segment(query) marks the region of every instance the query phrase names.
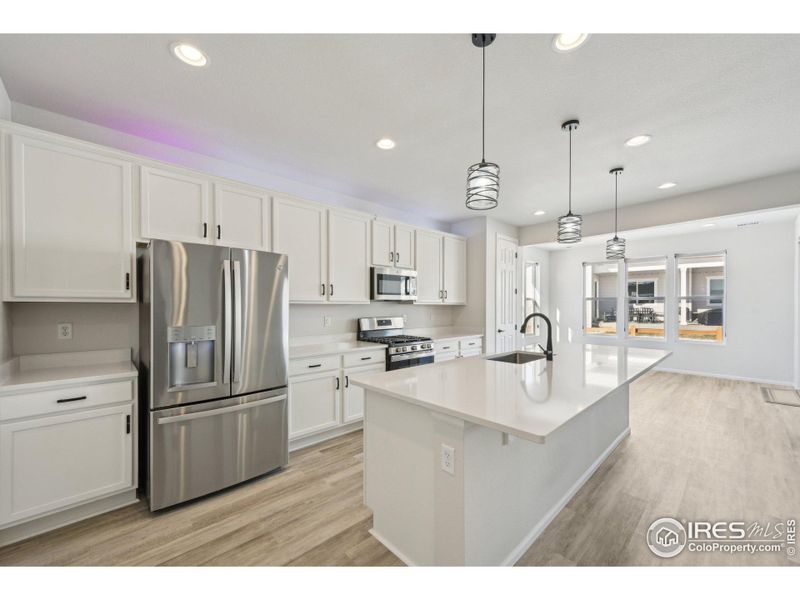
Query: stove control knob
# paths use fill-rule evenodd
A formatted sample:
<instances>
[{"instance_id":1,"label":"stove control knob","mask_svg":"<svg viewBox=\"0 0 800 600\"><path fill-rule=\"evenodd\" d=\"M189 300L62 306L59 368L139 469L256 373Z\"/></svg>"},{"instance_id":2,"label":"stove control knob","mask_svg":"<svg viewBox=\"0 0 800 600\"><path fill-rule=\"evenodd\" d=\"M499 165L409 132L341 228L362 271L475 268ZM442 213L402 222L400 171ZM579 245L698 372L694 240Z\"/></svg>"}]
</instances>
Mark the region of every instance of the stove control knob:
<instances>
[{"instance_id":1,"label":"stove control knob","mask_svg":"<svg viewBox=\"0 0 800 600\"><path fill-rule=\"evenodd\" d=\"M411 350L414 351L418 350L418 347L416 346L411 346Z\"/></svg>"}]
</instances>

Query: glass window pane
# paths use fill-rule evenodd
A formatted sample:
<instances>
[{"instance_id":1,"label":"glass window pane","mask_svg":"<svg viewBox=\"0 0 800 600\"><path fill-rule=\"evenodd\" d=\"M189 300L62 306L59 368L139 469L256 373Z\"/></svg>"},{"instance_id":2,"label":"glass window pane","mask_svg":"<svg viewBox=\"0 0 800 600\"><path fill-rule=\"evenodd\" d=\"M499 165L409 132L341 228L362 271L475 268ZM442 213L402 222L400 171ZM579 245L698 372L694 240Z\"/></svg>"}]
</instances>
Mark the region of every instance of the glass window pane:
<instances>
[{"instance_id":1,"label":"glass window pane","mask_svg":"<svg viewBox=\"0 0 800 600\"><path fill-rule=\"evenodd\" d=\"M616 335L617 329L616 299L589 299L584 302L585 316L584 314L585 333L596 335Z\"/></svg>"},{"instance_id":2,"label":"glass window pane","mask_svg":"<svg viewBox=\"0 0 800 600\"><path fill-rule=\"evenodd\" d=\"M720 291L724 293L725 263L725 254L694 256L676 256L676 295L680 297L718 295L709 290L709 283L713 278L722 281Z\"/></svg>"},{"instance_id":3,"label":"glass window pane","mask_svg":"<svg viewBox=\"0 0 800 600\"><path fill-rule=\"evenodd\" d=\"M710 297L678 298L678 339L707 341L721 343L724 338L724 321L723 306L713 303Z\"/></svg>"},{"instance_id":4,"label":"glass window pane","mask_svg":"<svg viewBox=\"0 0 800 600\"><path fill-rule=\"evenodd\" d=\"M628 304L628 327L627 332L629 336L634 337L664 338L664 311L665 301L664 297L656 297L644 300L629 299Z\"/></svg>"},{"instance_id":5,"label":"glass window pane","mask_svg":"<svg viewBox=\"0 0 800 600\"><path fill-rule=\"evenodd\" d=\"M641 297L653 298L655 295L655 280L650 280L648 281L642 281L638 282L638 295L641 299Z\"/></svg>"},{"instance_id":6,"label":"glass window pane","mask_svg":"<svg viewBox=\"0 0 800 600\"><path fill-rule=\"evenodd\" d=\"M617 294L618 266L616 262L611 263L602 263L588 264L584 265L584 298L615 298Z\"/></svg>"}]
</instances>

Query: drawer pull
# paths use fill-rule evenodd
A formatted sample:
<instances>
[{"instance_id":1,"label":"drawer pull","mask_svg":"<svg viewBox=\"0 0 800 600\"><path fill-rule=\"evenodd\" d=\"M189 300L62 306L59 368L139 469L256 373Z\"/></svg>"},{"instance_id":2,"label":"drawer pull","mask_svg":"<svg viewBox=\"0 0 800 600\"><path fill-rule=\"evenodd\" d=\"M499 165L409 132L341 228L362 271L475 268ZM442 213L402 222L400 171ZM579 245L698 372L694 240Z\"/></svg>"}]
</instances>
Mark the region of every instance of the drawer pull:
<instances>
[{"instance_id":1,"label":"drawer pull","mask_svg":"<svg viewBox=\"0 0 800 600\"><path fill-rule=\"evenodd\" d=\"M442 349L444 350L448 350L452 347L448 346L442 346Z\"/></svg>"},{"instance_id":2,"label":"drawer pull","mask_svg":"<svg viewBox=\"0 0 800 600\"><path fill-rule=\"evenodd\" d=\"M361 360L363 361L367 360L371 360L372 358L372 356L368 356L366 357L361 357L360 361Z\"/></svg>"},{"instance_id":3,"label":"drawer pull","mask_svg":"<svg viewBox=\"0 0 800 600\"><path fill-rule=\"evenodd\" d=\"M323 366L320 364L315 364L311 365L308 365L308 368L317 368Z\"/></svg>"},{"instance_id":4,"label":"drawer pull","mask_svg":"<svg viewBox=\"0 0 800 600\"><path fill-rule=\"evenodd\" d=\"M57 403L65 403L83 400L87 400L87 396L83 395L85 396L76 397L61 399L57 400Z\"/></svg>"}]
</instances>

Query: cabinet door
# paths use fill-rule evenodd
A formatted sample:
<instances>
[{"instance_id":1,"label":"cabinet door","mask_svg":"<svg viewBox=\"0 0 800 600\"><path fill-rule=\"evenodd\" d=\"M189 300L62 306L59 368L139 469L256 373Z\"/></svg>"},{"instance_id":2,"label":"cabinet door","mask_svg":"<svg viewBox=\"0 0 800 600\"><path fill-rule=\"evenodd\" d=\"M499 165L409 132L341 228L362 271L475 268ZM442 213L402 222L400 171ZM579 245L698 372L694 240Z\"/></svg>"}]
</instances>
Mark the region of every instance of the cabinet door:
<instances>
[{"instance_id":1,"label":"cabinet door","mask_svg":"<svg viewBox=\"0 0 800 600\"><path fill-rule=\"evenodd\" d=\"M466 303L466 268L467 264L466 253L466 241L462 239L445 236L444 241L443 272L443 287L445 291L445 303L452 304L462 304Z\"/></svg>"},{"instance_id":2,"label":"cabinet door","mask_svg":"<svg viewBox=\"0 0 800 600\"><path fill-rule=\"evenodd\" d=\"M133 273L134 247L132 227L131 180L132 164L102 154L84 150L79 146L56 144L15 135L12 139L11 198L11 285L8 294L10 299L49 299L129 300L133 298Z\"/></svg>"},{"instance_id":3,"label":"cabinet door","mask_svg":"<svg viewBox=\"0 0 800 600\"><path fill-rule=\"evenodd\" d=\"M414 269L415 265L414 249L414 228L399 224L395 226L395 241L394 245L395 249L395 265L400 268Z\"/></svg>"},{"instance_id":4,"label":"cabinet door","mask_svg":"<svg viewBox=\"0 0 800 600\"><path fill-rule=\"evenodd\" d=\"M141 237L146 238L153 238L194 243L210 243L212 238L211 229L212 225L209 221L209 180L184 171L159 169L143 166L141 170Z\"/></svg>"},{"instance_id":5,"label":"cabinet door","mask_svg":"<svg viewBox=\"0 0 800 600\"><path fill-rule=\"evenodd\" d=\"M383 372L385 371L385 365L375 365L366 368L344 369L344 375L343 406L342 411L343 419L343 423L348 423L364 419L364 406L365 390L362 388L350 383L350 378L361 374Z\"/></svg>"},{"instance_id":6,"label":"cabinet door","mask_svg":"<svg viewBox=\"0 0 800 600\"><path fill-rule=\"evenodd\" d=\"M0 523L8 523L32 517L129 488L133 485L133 429L131 404L117 406L0 424Z\"/></svg>"},{"instance_id":7,"label":"cabinet door","mask_svg":"<svg viewBox=\"0 0 800 600\"><path fill-rule=\"evenodd\" d=\"M416 234L416 261L418 276L418 296L417 303L439 303L443 302L442 269L442 235L433 232L418 230Z\"/></svg>"},{"instance_id":8,"label":"cabinet door","mask_svg":"<svg viewBox=\"0 0 800 600\"><path fill-rule=\"evenodd\" d=\"M372 220L372 264L376 266L394 266L394 247L395 243L394 236L394 227L390 222L379 220Z\"/></svg>"},{"instance_id":9,"label":"cabinet door","mask_svg":"<svg viewBox=\"0 0 800 600\"><path fill-rule=\"evenodd\" d=\"M214 188L215 226L213 234L217 244L240 248L266 251L270 251L269 234L269 212L270 199L267 193L253 188L217 183Z\"/></svg>"},{"instance_id":10,"label":"cabinet door","mask_svg":"<svg viewBox=\"0 0 800 600\"><path fill-rule=\"evenodd\" d=\"M342 384L338 370L324 374L291 378L289 384L289 438L292 439L326 430L338 426L340 422L340 404L339 400Z\"/></svg>"},{"instance_id":11,"label":"cabinet door","mask_svg":"<svg viewBox=\"0 0 800 600\"><path fill-rule=\"evenodd\" d=\"M370 245L370 219L368 215L334 210L330 210L328 216L329 243L328 248L328 302L345 303L368 303L370 299L369 277L370 265L369 249Z\"/></svg>"},{"instance_id":12,"label":"cabinet door","mask_svg":"<svg viewBox=\"0 0 800 600\"><path fill-rule=\"evenodd\" d=\"M290 298L291 302L317 303L326 301L327 293L327 250L326 209L319 205L292 200L287 198L275 197L273 201L272 238L274 252L288 255Z\"/></svg>"}]
</instances>

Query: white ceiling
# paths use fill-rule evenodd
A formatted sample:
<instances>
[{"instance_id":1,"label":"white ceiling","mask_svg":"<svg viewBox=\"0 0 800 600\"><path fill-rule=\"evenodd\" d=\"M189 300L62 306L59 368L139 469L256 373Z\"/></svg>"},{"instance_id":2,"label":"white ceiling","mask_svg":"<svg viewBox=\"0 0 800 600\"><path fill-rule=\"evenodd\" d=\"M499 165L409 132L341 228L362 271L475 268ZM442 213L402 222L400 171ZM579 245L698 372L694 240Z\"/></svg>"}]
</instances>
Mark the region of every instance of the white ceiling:
<instances>
[{"instance_id":1,"label":"white ceiling","mask_svg":"<svg viewBox=\"0 0 800 600\"><path fill-rule=\"evenodd\" d=\"M465 168L480 159L480 51L472 46L467 35L0 35L0 76L13 100L402 209L449 221L475 215L464 207ZM610 167L622 165L627 169L620 183L620 205L638 203L784 171L800 167L800 35L595 35L579 50L565 54L551 51L549 35L501 35L487 50L487 158L501 166L501 205L490 215L518 226L552 219L566 210L567 138L559 123L578 116L582 126L574 135L574 209L584 213L608 209L612 204ZM191 68L170 57L169 44L178 39L195 43L210 55L209 67ZM626 149L624 139L641 132L654 136L650 145ZM396 150L380 151L373 145L383 135L397 140ZM665 192L655 188L664 181L677 181L680 186ZM547 216L533 217L535 209L547 210Z\"/></svg>"}]
</instances>

